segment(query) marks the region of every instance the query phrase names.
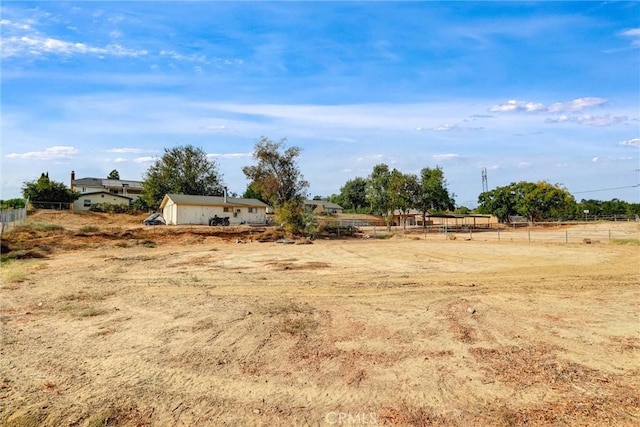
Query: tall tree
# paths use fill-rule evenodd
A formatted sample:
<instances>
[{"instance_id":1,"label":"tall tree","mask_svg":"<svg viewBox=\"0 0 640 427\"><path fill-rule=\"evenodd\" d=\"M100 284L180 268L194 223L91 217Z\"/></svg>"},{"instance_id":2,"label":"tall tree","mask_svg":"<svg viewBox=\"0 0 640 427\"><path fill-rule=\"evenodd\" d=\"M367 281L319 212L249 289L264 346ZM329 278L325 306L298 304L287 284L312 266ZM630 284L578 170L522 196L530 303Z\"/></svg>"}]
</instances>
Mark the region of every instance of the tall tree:
<instances>
[{"instance_id":1,"label":"tall tree","mask_svg":"<svg viewBox=\"0 0 640 427\"><path fill-rule=\"evenodd\" d=\"M296 160L302 150L298 147L284 148L286 139L274 142L263 136L255 145L253 156L258 163L257 165L242 167L243 173L251 182L251 187L262 195L276 208L289 200L302 199L306 196L306 191L309 185L304 179L298 167Z\"/></svg>"},{"instance_id":2,"label":"tall tree","mask_svg":"<svg viewBox=\"0 0 640 427\"><path fill-rule=\"evenodd\" d=\"M42 173L38 180L28 181L23 183L22 192L24 198L29 199L35 207L42 207L44 208L51 207L48 203L55 202L66 204L71 203L80 197L80 193L69 189L64 183L54 181L49 179L48 173ZM47 202L40 204L36 202Z\"/></svg>"},{"instance_id":3,"label":"tall tree","mask_svg":"<svg viewBox=\"0 0 640 427\"><path fill-rule=\"evenodd\" d=\"M417 176L412 174L405 174L395 169L393 169L390 174L388 193L392 211L398 210L402 217L403 227L406 231L406 220L409 210L415 207L416 200L419 193L419 186Z\"/></svg>"},{"instance_id":4,"label":"tall tree","mask_svg":"<svg viewBox=\"0 0 640 427\"><path fill-rule=\"evenodd\" d=\"M367 200L371 207L372 212L383 216L387 225L387 228L390 229L392 217L392 205L389 196L389 192L391 176L391 172L386 164L377 164L373 169L367 180L367 187L366 192Z\"/></svg>"},{"instance_id":5,"label":"tall tree","mask_svg":"<svg viewBox=\"0 0 640 427\"><path fill-rule=\"evenodd\" d=\"M107 179L112 180L120 180L120 176L118 171L115 169L108 174Z\"/></svg>"},{"instance_id":6,"label":"tall tree","mask_svg":"<svg viewBox=\"0 0 640 427\"><path fill-rule=\"evenodd\" d=\"M145 173L143 181L143 196L150 207L158 207L166 193L178 193L190 195L222 195L224 190L224 184L216 162L208 159L206 154L202 148L187 145L165 149L162 157L156 160Z\"/></svg>"},{"instance_id":7,"label":"tall tree","mask_svg":"<svg viewBox=\"0 0 640 427\"><path fill-rule=\"evenodd\" d=\"M243 172L250 182L250 186L274 207L277 218L292 232L298 231L303 223L304 205L304 200L309 183L304 179L296 161L301 151L299 147L294 146L285 148L286 138L275 143L266 137L262 137L255 145L253 156L258 165L242 167Z\"/></svg>"},{"instance_id":8,"label":"tall tree","mask_svg":"<svg viewBox=\"0 0 640 427\"><path fill-rule=\"evenodd\" d=\"M455 207L454 195L450 194L447 188L447 184L443 171L440 167L432 168L426 167L421 170L420 174L419 183L420 189L416 198L416 203L415 207L422 212L423 222L426 226L426 213L429 211L442 211L453 210Z\"/></svg>"}]
</instances>

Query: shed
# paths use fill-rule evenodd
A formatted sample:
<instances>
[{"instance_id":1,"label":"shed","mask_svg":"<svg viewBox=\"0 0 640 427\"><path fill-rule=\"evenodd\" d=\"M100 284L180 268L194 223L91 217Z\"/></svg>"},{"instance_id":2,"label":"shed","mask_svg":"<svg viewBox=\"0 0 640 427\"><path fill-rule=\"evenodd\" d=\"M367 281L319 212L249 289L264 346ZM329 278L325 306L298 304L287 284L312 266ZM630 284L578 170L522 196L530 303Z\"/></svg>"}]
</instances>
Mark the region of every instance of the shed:
<instances>
[{"instance_id":1,"label":"shed","mask_svg":"<svg viewBox=\"0 0 640 427\"><path fill-rule=\"evenodd\" d=\"M160 205L163 217L168 225L208 224L209 219L215 216L222 217L229 217L230 225L251 224L261 225L267 223L266 213L268 205L258 199L233 198L225 196L206 196L175 194L166 194Z\"/></svg>"}]
</instances>

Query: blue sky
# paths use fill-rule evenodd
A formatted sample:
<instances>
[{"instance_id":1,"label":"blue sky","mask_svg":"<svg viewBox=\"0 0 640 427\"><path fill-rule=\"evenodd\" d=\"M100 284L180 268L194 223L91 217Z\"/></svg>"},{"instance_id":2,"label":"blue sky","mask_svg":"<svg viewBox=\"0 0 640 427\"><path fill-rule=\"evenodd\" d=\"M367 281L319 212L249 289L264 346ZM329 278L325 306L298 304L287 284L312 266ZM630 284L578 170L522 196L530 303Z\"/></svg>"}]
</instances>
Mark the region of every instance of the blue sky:
<instances>
[{"instance_id":1,"label":"blue sky","mask_svg":"<svg viewBox=\"0 0 640 427\"><path fill-rule=\"evenodd\" d=\"M254 163L250 153L261 135L303 148L299 167L310 184L309 196L335 194L347 180L368 175L376 164L383 163L407 173L418 173L421 168L441 166L458 204L473 207L482 188L481 170L487 168L489 189L515 182L544 180L565 185L577 199L640 201L640 2L158 2L61 2L21 2L3 0L1 7L2 199L19 197L22 184L48 170L50 178L67 183L72 169L78 177L103 177L116 168L123 179L139 180L164 147L192 144L203 148L217 163L229 190L242 193L248 184L240 168Z\"/></svg>"}]
</instances>

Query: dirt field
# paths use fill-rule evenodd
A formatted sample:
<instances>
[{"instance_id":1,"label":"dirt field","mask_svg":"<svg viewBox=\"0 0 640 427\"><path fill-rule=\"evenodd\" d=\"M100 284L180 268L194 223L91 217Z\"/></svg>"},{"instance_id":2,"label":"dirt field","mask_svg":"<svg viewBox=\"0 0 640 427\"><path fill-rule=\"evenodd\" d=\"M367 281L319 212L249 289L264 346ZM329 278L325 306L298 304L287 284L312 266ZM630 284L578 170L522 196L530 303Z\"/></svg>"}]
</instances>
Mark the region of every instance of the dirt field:
<instances>
[{"instance_id":1,"label":"dirt field","mask_svg":"<svg viewBox=\"0 0 640 427\"><path fill-rule=\"evenodd\" d=\"M210 227L142 227L140 217L42 212L30 218L31 228L10 232L3 243L26 258L2 263L2 341L0 363L0 424L10 426L301 426L305 425L480 426L630 426L640 424L640 246L627 242L562 243L424 238L418 235L380 239L317 240L310 244L285 244L262 238L271 231L255 229L217 231ZM621 223L614 226L637 234L637 223ZM60 223L65 229L41 226Z\"/></svg>"}]
</instances>

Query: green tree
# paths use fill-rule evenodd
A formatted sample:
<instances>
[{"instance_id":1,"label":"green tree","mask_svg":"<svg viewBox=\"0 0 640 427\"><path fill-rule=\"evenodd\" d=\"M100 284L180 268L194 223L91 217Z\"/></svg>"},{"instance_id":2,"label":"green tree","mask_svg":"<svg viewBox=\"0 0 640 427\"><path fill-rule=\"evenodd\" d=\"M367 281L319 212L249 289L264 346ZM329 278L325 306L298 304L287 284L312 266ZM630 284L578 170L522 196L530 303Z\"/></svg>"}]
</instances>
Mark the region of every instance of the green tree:
<instances>
[{"instance_id":1,"label":"green tree","mask_svg":"<svg viewBox=\"0 0 640 427\"><path fill-rule=\"evenodd\" d=\"M255 190L253 186L250 184L248 184L246 189L244 193L242 195L243 198L252 199L256 199L268 204L269 203L266 199L260 192Z\"/></svg>"},{"instance_id":2,"label":"green tree","mask_svg":"<svg viewBox=\"0 0 640 427\"><path fill-rule=\"evenodd\" d=\"M304 200L309 183L304 179L296 160L302 150L298 147L285 148L286 139L274 142L263 136L255 145L253 156L258 165L242 167L243 172L250 181L250 186L264 198L275 210L276 220L285 226L286 230L293 233L302 230L304 226Z\"/></svg>"},{"instance_id":3,"label":"green tree","mask_svg":"<svg viewBox=\"0 0 640 427\"><path fill-rule=\"evenodd\" d=\"M524 182L517 183L515 188L516 198L516 209L518 213L524 216L531 222L549 219L551 220L566 219L575 208L575 200L571 194L564 188L558 184L553 185L545 181L541 181L536 183Z\"/></svg>"},{"instance_id":4,"label":"green tree","mask_svg":"<svg viewBox=\"0 0 640 427\"><path fill-rule=\"evenodd\" d=\"M419 186L420 187L416 201L415 207L422 212L423 222L426 227L426 213L429 211L433 212L440 211L449 211L455 209L455 204L454 195L450 194L447 188L447 184L443 170L439 167L433 168L425 167L420 171Z\"/></svg>"},{"instance_id":5,"label":"green tree","mask_svg":"<svg viewBox=\"0 0 640 427\"><path fill-rule=\"evenodd\" d=\"M25 206L25 199L19 198L15 198L11 199L5 200L0 200L0 210L11 209L17 209L24 208Z\"/></svg>"},{"instance_id":6,"label":"green tree","mask_svg":"<svg viewBox=\"0 0 640 427\"><path fill-rule=\"evenodd\" d=\"M69 189L64 183L54 181L49 179L48 173L42 173L39 179L32 181L23 182L22 192L24 199L29 198L34 207L41 207L45 208L50 207L49 203L54 202L66 204L72 203L80 197L80 193ZM47 203L38 203L36 202L49 202Z\"/></svg>"},{"instance_id":7,"label":"green tree","mask_svg":"<svg viewBox=\"0 0 640 427\"><path fill-rule=\"evenodd\" d=\"M419 191L419 185L417 176L412 174L404 174L396 169L393 169L390 174L389 181L388 195L392 212L398 210L403 218L403 227L406 231L406 216L410 209L414 208Z\"/></svg>"},{"instance_id":8,"label":"green tree","mask_svg":"<svg viewBox=\"0 0 640 427\"><path fill-rule=\"evenodd\" d=\"M107 179L112 180L120 180L120 176L118 171L115 169L108 174Z\"/></svg>"},{"instance_id":9,"label":"green tree","mask_svg":"<svg viewBox=\"0 0 640 427\"><path fill-rule=\"evenodd\" d=\"M543 220L550 220L565 219L571 217L576 209L575 199L565 188L558 184L551 184L545 181L540 181L536 183L522 181L479 194L479 205L478 212L497 216L500 222L509 222L509 217L515 215L521 215L525 217L531 222Z\"/></svg>"},{"instance_id":10,"label":"green tree","mask_svg":"<svg viewBox=\"0 0 640 427\"><path fill-rule=\"evenodd\" d=\"M367 195L366 191L367 187L367 181L365 178L358 177L347 181L340 189L340 193L333 201L330 197L330 201L341 205L346 211L350 211L356 213L362 213L366 210L368 211Z\"/></svg>"},{"instance_id":11,"label":"green tree","mask_svg":"<svg viewBox=\"0 0 640 427\"><path fill-rule=\"evenodd\" d=\"M387 225L387 228L390 230L392 218L392 204L389 195L391 172L386 164L377 164L373 169L367 180L366 197L373 213L383 216Z\"/></svg>"},{"instance_id":12,"label":"green tree","mask_svg":"<svg viewBox=\"0 0 640 427\"><path fill-rule=\"evenodd\" d=\"M511 216L517 215L516 204L515 191L512 192L512 187L516 184L512 182L509 186L499 187L489 191L481 193L478 198L478 212L482 214L488 214L495 215L501 223L508 223Z\"/></svg>"},{"instance_id":13,"label":"green tree","mask_svg":"<svg viewBox=\"0 0 640 427\"><path fill-rule=\"evenodd\" d=\"M216 162L208 159L206 154L202 148L186 145L163 150L165 154L154 162L145 173L143 181L143 197L150 207L157 208L165 195L169 193L178 193L190 195L203 195L207 196L223 194L224 184Z\"/></svg>"}]
</instances>

